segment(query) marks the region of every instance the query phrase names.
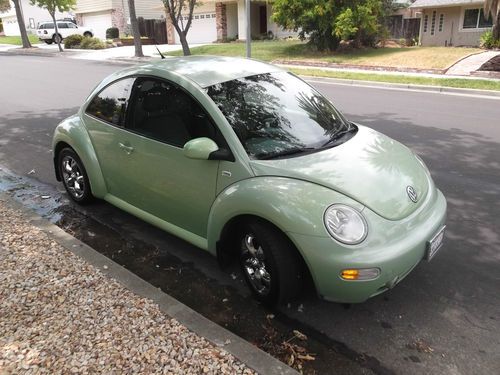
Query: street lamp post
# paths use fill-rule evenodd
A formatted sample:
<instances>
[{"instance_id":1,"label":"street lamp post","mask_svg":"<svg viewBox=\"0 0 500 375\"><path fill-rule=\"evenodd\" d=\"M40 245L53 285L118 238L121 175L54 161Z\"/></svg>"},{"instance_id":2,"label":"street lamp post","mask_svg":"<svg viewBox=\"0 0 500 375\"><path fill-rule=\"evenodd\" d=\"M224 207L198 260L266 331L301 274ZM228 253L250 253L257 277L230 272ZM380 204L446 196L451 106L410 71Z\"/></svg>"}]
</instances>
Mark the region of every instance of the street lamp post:
<instances>
[{"instance_id":1,"label":"street lamp post","mask_svg":"<svg viewBox=\"0 0 500 375\"><path fill-rule=\"evenodd\" d=\"M251 27L250 6L250 0L245 0L246 2L246 6L245 4L246 10L246 21L247 25L246 40L246 54L247 58L251 58Z\"/></svg>"}]
</instances>

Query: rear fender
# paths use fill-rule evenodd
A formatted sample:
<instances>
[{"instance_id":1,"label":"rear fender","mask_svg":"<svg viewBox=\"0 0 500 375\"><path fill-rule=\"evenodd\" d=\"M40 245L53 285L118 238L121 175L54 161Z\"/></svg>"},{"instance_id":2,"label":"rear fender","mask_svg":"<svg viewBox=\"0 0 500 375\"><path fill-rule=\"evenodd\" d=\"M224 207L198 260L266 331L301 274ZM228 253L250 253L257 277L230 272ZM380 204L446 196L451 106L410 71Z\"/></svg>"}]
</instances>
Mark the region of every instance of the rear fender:
<instances>
[{"instance_id":1,"label":"rear fender","mask_svg":"<svg viewBox=\"0 0 500 375\"><path fill-rule=\"evenodd\" d=\"M86 170L90 182L92 194L98 198L102 198L106 195L107 191L105 183L97 157L88 133L77 114L62 121L56 128L54 134L52 147L54 154L54 161L56 176L60 181L57 165L57 153L63 148L62 145L67 144L76 152L82 161Z\"/></svg>"}]
</instances>

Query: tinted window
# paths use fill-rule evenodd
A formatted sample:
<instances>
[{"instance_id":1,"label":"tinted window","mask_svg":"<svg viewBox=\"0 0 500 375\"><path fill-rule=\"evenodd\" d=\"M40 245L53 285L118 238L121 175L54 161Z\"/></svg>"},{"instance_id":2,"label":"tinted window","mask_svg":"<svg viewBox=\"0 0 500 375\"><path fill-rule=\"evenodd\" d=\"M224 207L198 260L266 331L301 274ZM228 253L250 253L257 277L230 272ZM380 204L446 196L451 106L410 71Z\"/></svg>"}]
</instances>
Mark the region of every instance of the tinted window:
<instances>
[{"instance_id":1,"label":"tinted window","mask_svg":"<svg viewBox=\"0 0 500 375\"><path fill-rule=\"evenodd\" d=\"M151 78L138 78L134 86L132 104L129 114L129 120L126 127L132 131L156 140L180 147L190 140L199 137L207 137L213 139L220 147L224 147L225 143L220 133L201 107L193 98L180 88L168 82Z\"/></svg>"},{"instance_id":2,"label":"tinted window","mask_svg":"<svg viewBox=\"0 0 500 375\"><path fill-rule=\"evenodd\" d=\"M493 25L493 21L491 15L490 17L489 13L487 18L485 17L483 9L481 7L480 12L480 14L478 27L481 28L485 28L490 27Z\"/></svg>"},{"instance_id":3,"label":"tinted window","mask_svg":"<svg viewBox=\"0 0 500 375\"><path fill-rule=\"evenodd\" d=\"M218 106L234 130L250 157L261 159L284 156L294 153L309 152L336 145L342 140L346 140L348 134L353 134L356 130L355 126L346 121L327 99L302 80L286 72L279 72L252 76L226 82L212 86L207 89L209 95Z\"/></svg>"},{"instance_id":4,"label":"tinted window","mask_svg":"<svg viewBox=\"0 0 500 375\"><path fill-rule=\"evenodd\" d=\"M67 26L68 24L68 28L77 28L77 26L76 25L72 23L68 23Z\"/></svg>"},{"instance_id":5,"label":"tinted window","mask_svg":"<svg viewBox=\"0 0 500 375\"><path fill-rule=\"evenodd\" d=\"M59 28L63 29L68 28L67 23L57 23L58 28Z\"/></svg>"},{"instance_id":6,"label":"tinted window","mask_svg":"<svg viewBox=\"0 0 500 375\"><path fill-rule=\"evenodd\" d=\"M116 82L107 87L94 97L86 109L86 113L114 125L123 126L124 120L132 85L134 80L133 78L128 78Z\"/></svg>"},{"instance_id":7,"label":"tinted window","mask_svg":"<svg viewBox=\"0 0 500 375\"><path fill-rule=\"evenodd\" d=\"M477 26L477 21L478 17L479 9L466 9L464 15L463 27L464 29L469 28L476 28Z\"/></svg>"}]
</instances>

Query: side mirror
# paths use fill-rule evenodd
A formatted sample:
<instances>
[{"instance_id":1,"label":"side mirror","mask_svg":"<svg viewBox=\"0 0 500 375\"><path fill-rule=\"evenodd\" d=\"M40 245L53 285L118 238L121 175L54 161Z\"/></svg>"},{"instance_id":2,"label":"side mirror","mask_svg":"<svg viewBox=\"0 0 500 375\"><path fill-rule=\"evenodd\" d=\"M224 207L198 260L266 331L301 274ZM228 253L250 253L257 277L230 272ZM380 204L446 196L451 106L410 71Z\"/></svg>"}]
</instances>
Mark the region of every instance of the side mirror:
<instances>
[{"instance_id":1,"label":"side mirror","mask_svg":"<svg viewBox=\"0 0 500 375\"><path fill-rule=\"evenodd\" d=\"M210 160L210 154L219 150L219 148L216 143L212 140L205 137L196 138L189 141L185 144L183 148L183 152L186 157L191 159L206 160Z\"/></svg>"}]
</instances>

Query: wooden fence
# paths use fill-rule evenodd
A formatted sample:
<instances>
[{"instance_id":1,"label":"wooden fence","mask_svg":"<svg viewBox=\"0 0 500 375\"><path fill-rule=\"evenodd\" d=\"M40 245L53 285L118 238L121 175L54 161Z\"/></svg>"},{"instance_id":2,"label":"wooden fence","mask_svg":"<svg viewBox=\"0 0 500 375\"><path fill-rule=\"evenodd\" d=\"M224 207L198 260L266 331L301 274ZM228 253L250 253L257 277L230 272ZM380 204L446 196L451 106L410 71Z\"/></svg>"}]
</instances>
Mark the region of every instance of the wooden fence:
<instances>
[{"instance_id":1,"label":"wooden fence","mask_svg":"<svg viewBox=\"0 0 500 375\"><path fill-rule=\"evenodd\" d=\"M141 36L150 38L154 40L156 44L167 44L168 40L167 41L166 21L159 19L145 19L139 16L138 21L139 30Z\"/></svg>"}]
</instances>

